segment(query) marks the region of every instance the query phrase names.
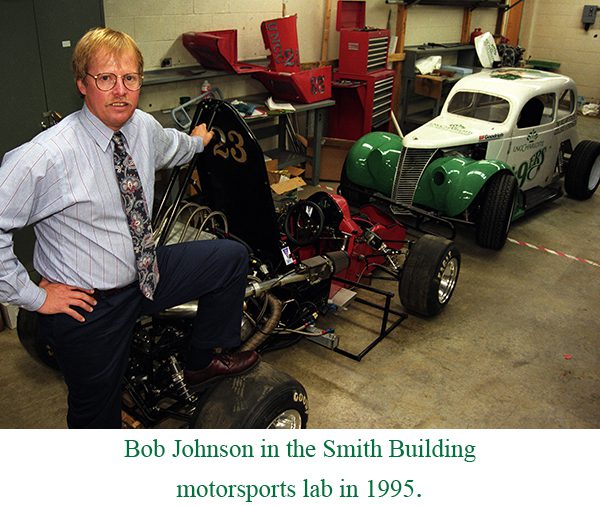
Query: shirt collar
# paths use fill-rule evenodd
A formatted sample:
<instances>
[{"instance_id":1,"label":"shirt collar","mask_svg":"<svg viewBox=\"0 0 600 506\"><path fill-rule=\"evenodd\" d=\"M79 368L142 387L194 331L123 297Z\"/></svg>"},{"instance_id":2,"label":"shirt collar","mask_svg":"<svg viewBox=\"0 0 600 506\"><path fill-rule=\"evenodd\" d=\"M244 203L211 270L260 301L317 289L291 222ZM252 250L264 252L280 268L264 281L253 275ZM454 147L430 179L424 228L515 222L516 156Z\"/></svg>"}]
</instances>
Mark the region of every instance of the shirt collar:
<instances>
[{"instance_id":1,"label":"shirt collar","mask_svg":"<svg viewBox=\"0 0 600 506\"><path fill-rule=\"evenodd\" d=\"M82 113L80 116L82 125L89 134L103 151L107 151L110 147L111 141L114 131L106 125L90 111L86 104L83 104ZM125 138L126 143L129 147L134 142L136 131L134 124L133 116L122 126L121 131Z\"/></svg>"}]
</instances>

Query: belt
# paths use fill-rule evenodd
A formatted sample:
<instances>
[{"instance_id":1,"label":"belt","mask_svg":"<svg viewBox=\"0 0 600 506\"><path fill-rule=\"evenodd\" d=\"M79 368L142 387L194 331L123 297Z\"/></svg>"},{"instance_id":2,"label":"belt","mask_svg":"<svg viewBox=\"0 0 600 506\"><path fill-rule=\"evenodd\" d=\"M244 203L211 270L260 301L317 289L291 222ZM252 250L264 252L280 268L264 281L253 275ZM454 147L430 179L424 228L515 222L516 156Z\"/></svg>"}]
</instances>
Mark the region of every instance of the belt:
<instances>
[{"instance_id":1,"label":"belt","mask_svg":"<svg viewBox=\"0 0 600 506\"><path fill-rule=\"evenodd\" d=\"M126 286L117 288L102 290L98 289L94 289L94 296L105 298L113 296L123 292L129 289L137 286L137 282L134 282Z\"/></svg>"}]
</instances>

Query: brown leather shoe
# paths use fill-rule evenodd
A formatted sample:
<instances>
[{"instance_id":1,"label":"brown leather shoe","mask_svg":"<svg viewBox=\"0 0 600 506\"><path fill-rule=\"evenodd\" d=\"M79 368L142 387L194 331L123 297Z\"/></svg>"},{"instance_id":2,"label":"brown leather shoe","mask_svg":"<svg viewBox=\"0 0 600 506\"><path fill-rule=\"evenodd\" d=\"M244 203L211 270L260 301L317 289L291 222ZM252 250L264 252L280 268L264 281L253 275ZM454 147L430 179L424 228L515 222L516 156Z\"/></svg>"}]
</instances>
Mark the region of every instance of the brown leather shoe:
<instances>
[{"instance_id":1,"label":"brown leather shoe","mask_svg":"<svg viewBox=\"0 0 600 506\"><path fill-rule=\"evenodd\" d=\"M259 360L259 355L255 350L235 353L223 353L215 355L209 365L203 369L195 370L184 370L184 377L185 381L189 386L193 387L201 385L218 378L228 376L234 376L242 373L250 369L257 364Z\"/></svg>"}]
</instances>

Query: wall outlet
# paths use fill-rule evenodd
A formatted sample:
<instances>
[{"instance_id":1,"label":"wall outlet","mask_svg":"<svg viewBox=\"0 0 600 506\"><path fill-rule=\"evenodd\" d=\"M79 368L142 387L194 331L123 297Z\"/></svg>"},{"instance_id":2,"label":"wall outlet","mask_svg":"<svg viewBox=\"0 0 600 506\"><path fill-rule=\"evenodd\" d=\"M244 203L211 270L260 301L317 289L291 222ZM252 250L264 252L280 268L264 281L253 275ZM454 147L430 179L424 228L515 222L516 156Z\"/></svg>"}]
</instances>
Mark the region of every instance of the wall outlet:
<instances>
[{"instance_id":1,"label":"wall outlet","mask_svg":"<svg viewBox=\"0 0 600 506\"><path fill-rule=\"evenodd\" d=\"M596 14L599 7L595 5L586 5L583 7L582 22L583 24L588 25L594 24L596 19Z\"/></svg>"}]
</instances>

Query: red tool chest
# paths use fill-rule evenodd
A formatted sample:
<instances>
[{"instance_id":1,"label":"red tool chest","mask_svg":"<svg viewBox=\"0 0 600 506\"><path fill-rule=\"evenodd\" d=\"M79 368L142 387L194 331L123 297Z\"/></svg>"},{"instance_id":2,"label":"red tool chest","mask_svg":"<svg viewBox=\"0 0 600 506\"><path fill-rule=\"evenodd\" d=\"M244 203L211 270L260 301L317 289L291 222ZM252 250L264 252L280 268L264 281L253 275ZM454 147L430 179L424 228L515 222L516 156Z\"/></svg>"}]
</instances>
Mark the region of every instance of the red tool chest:
<instances>
[{"instance_id":1,"label":"red tool chest","mask_svg":"<svg viewBox=\"0 0 600 506\"><path fill-rule=\"evenodd\" d=\"M336 28L340 33L339 60L339 72L359 76L387 69L390 34L389 30L365 27L365 16L366 2L339 0L336 21Z\"/></svg>"},{"instance_id":2,"label":"red tool chest","mask_svg":"<svg viewBox=\"0 0 600 506\"><path fill-rule=\"evenodd\" d=\"M336 20L336 28L340 33L339 66L333 75L332 92L336 105L330 110L328 132L328 136L346 139L355 140L374 129L386 125L389 121L395 72L387 69L390 35L388 30L374 29L365 27L365 2L339 0L338 5L338 12Z\"/></svg>"},{"instance_id":3,"label":"red tool chest","mask_svg":"<svg viewBox=\"0 0 600 506\"><path fill-rule=\"evenodd\" d=\"M330 110L328 126L328 136L337 138L355 140L369 132L388 123L390 118L392 92L395 73L390 70L384 70L366 75L361 79L356 79L353 74L347 75L334 71L334 80L332 84L332 90L335 106Z\"/></svg>"}]
</instances>

